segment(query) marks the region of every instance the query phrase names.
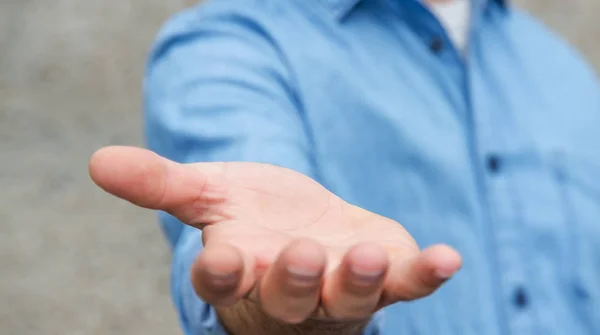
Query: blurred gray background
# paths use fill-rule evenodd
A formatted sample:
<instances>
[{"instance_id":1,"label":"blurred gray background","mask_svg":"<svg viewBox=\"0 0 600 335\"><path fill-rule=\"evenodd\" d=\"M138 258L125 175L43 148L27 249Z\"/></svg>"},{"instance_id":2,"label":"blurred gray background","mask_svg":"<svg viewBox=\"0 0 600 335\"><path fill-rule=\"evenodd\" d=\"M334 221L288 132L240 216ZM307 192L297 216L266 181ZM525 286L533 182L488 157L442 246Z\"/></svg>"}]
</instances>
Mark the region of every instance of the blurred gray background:
<instances>
[{"instance_id":1,"label":"blurred gray background","mask_svg":"<svg viewBox=\"0 0 600 335\"><path fill-rule=\"evenodd\" d=\"M0 0L0 334L180 334L169 296L169 255L152 213L135 208L104 194L93 186L87 175L87 160L94 150L104 145L117 144L141 145L141 124L140 82L147 50L161 23L169 16L186 5L186 0L113 0L95 1L73 0ZM598 0L521 0L516 2L532 11L566 37L583 52L596 67L600 69L600 25L597 20L600 4Z\"/></svg>"}]
</instances>

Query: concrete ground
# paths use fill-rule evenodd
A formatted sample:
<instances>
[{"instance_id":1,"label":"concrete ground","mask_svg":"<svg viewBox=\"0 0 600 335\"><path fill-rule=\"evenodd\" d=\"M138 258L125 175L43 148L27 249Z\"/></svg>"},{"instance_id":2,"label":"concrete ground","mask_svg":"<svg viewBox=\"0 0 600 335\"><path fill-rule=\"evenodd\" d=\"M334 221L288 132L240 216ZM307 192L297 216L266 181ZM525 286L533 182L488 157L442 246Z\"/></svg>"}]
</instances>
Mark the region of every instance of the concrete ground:
<instances>
[{"instance_id":1,"label":"concrete ground","mask_svg":"<svg viewBox=\"0 0 600 335\"><path fill-rule=\"evenodd\" d=\"M67 0L0 0L0 334L142 334L147 335L180 333L168 294L168 253L152 213L135 208L106 195L94 187L87 177L87 159L95 149L108 144L141 145L140 116L140 79L148 46L162 21L169 15L184 6L185 0L123 0L101 1ZM596 66L600 68L600 26L597 22L600 5L598 0L517 0L535 12L580 48Z\"/></svg>"}]
</instances>

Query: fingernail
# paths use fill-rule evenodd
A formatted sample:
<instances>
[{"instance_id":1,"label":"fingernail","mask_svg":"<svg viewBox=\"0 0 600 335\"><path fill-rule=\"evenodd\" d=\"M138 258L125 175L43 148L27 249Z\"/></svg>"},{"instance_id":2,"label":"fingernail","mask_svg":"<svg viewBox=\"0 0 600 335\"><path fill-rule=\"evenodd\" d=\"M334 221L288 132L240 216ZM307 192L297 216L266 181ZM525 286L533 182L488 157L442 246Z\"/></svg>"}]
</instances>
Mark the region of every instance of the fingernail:
<instances>
[{"instance_id":1,"label":"fingernail","mask_svg":"<svg viewBox=\"0 0 600 335\"><path fill-rule=\"evenodd\" d=\"M220 273L209 271L210 277L210 279L214 285L225 286L231 285L237 282L237 274L236 272L230 273Z\"/></svg>"},{"instance_id":2,"label":"fingernail","mask_svg":"<svg viewBox=\"0 0 600 335\"><path fill-rule=\"evenodd\" d=\"M316 271L309 269L296 266L287 266L286 269L289 275L295 280L302 283L314 283L318 279L320 275L320 271Z\"/></svg>"},{"instance_id":3,"label":"fingernail","mask_svg":"<svg viewBox=\"0 0 600 335\"><path fill-rule=\"evenodd\" d=\"M356 283L360 285L367 285L372 284L376 282L381 279L381 278L385 271L370 271L353 266L351 265L350 270L352 274L352 280Z\"/></svg>"},{"instance_id":4,"label":"fingernail","mask_svg":"<svg viewBox=\"0 0 600 335\"><path fill-rule=\"evenodd\" d=\"M454 270L438 269L435 272L435 274L439 279L446 280L452 277L455 273L455 271Z\"/></svg>"}]
</instances>

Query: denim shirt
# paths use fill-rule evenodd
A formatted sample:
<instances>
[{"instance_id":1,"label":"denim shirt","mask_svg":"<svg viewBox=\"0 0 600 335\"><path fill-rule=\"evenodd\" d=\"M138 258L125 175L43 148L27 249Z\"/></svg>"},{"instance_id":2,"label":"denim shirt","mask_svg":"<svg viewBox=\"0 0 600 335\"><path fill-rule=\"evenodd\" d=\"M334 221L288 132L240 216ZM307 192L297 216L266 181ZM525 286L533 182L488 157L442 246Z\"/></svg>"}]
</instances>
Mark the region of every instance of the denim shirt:
<instances>
[{"instance_id":1,"label":"denim shirt","mask_svg":"<svg viewBox=\"0 0 600 335\"><path fill-rule=\"evenodd\" d=\"M543 25L504 0L474 1L469 46L465 53L456 49L435 16L418 0L211 0L172 17L163 27L152 50L145 78L145 123L148 148L178 162L219 161L253 161L285 166L312 177L348 202L401 222L423 248L435 243L447 243L463 254L464 269L432 296L413 302L393 304L377 314L364 334L413 335L600 334L600 90L597 76L580 55ZM212 308L196 296L189 280L189 267L202 248L201 233L160 212L162 226L173 247L172 293L185 334L225 334Z\"/></svg>"}]
</instances>

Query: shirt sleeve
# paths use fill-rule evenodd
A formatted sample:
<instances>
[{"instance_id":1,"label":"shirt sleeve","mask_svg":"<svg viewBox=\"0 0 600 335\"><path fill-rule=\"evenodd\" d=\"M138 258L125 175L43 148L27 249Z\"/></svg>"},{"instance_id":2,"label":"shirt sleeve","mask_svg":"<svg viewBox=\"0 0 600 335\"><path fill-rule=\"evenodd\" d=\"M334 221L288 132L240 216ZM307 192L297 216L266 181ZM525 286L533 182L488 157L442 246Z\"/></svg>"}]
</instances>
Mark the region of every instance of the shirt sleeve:
<instances>
[{"instance_id":1,"label":"shirt sleeve","mask_svg":"<svg viewBox=\"0 0 600 335\"><path fill-rule=\"evenodd\" d=\"M294 80L278 47L268 28L256 20L233 11L211 11L196 8L180 15L169 21L160 33L149 60L144 84L145 126L147 147L163 156L182 163L214 161L248 161L269 163L293 169L316 179L314 161L311 155L311 146L294 86ZM161 225L173 249L171 292L185 334L226 334L217 319L214 309L197 297L190 281L190 267L202 249L201 231L184 225L166 213L159 213Z\"/></svg>"}]
</instances>

